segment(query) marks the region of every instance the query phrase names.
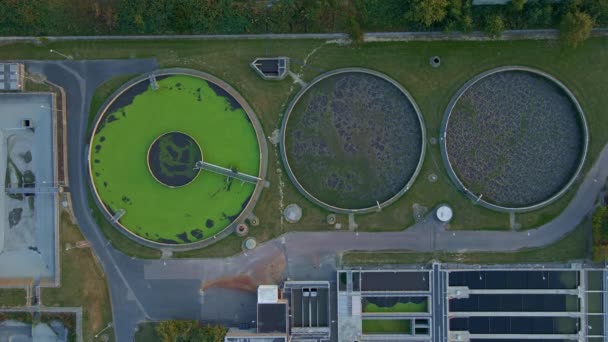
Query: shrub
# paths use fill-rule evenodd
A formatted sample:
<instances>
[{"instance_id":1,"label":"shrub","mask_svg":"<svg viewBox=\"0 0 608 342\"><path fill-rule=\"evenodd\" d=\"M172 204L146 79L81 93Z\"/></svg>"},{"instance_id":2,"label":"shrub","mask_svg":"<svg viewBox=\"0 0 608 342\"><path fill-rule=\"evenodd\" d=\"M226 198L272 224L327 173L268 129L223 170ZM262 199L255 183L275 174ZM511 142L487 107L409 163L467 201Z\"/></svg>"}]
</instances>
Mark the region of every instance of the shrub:
<instances>
[{"instance_id":1,"label":"shrub","mask_svg":"<svg viewBox=\"0 0 608 342\"><path fill-rule=\"evenodd\" d=\"M514 10L518 11L522 11L527 1L528 0L512 0L511 2L511 6Z\"/></svg>"},{"instance_id":2,"label":"shrub","mask_svg":"<svg viewBox=\"0 0 608 342\"><path fill-rule=\"evenodd\" d=\"M501 16L497 15L496 15L489 18L488 19L486 23L485 30L488 35L493 38L497 38L501 36L501 35L505 29L505 25L503 20Z\"/></svg>"},{"instance_id":3,"label":"shrub","mask_svg":"<svg viewBox=\"0 0 608 342\"><path fill-rule=\"evenodd\" d=\"M193 320L170 320L161 322L156 326L156 331L161 338L163 342L223 342L228 329L220 325L199 325L197 321Z\"/></svg>"},{"instance_id":4,"label":"shrub","mask_svg":"<svg viewBox=\"0 0 608 342\"><path fill-rule=\"evenodd\" d=\"M349 36L353 44L358 44L363 42L364 36L363 30L362 30L358 21L353 17L351 17L349 21L349 24L347 28L347 33Z\"/></svg>"},{"instance_id":5,"label":"shrub","mask_svg":"<svg viewBox=\"0 0 608 342\"><path fill-rule=\"evenodd\" d=\"M435 23L443 21L446 16L449 3L448 0L414 0L412 5L412 9L408 13L408 17L412 20L423 24L424 26L429 27Z\"/></svg>"},{"instance_id":6,"label":"shrub","mask_svg":"<svg viewBox=\"0 0 608 342\"><path fill-rule=\"evenodd\" d=\"M565 44L572 47L576 47L586 40L590 35L592 29L595 24L592 18L586 13L578 11L569 12L563 16L560 26L560 38Z\"/></svg>"}]
</instances>

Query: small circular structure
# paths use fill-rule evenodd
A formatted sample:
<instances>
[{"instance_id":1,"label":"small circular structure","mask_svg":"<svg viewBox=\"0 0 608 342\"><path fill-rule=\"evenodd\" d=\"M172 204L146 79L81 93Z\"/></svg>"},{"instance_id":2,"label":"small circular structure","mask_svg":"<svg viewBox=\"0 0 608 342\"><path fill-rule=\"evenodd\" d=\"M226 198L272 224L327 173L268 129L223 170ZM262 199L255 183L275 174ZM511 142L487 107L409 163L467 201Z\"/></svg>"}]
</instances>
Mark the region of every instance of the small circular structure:
<instances>
[{"instance_id":1,"label":"small circular structure","mask_svg":"<svg viewBox=\"0 0 608 342\"><path fill-rule=\"evenodd\" d=\"M384 74L372 70L357 68L345 68L320 75L299 92L290 104L282 123L281 156L289 178L304 196L321 207L334 213L355 214L374 212L394 202L410 188L419 173L423 161L426 140L424 124L419 110L410 94L399 84Z\"/></svg>"},{"instance_id":2,"label":"small circular structure","mask_svg":"<svg viewBox=\"0 0 608 342\"><path fill-rule=\"evenodd\" d=\"M334 214L328 214L326 218L326 222L331 225L335 224L336 222L336 215Z\"/></svg>"},{"instance_id":3,"label":"small circular structure","mask_svg":"<svg viewBox=\"0 0 608 342\"><path fill-rule=\"evenodd\" d=\"M446 205L441 205L436 211L436 215L437 219L444 223L448 222L452 219L453 215L453 211L450 207Z\"/></svg>"},{"instance_id":4,"label":"small circular structure","mask_svg":"<svg viewBox=\"0 0 608 342\"><path fill-rule=\"evenodd\" d=\"M253 214L249 217L249 222L253 227L259 226L259 219L256 215L255 217Z\"/></svg>"},{"instance_id":5,"label":"small circular structure","mask_svg":"<svg viewBox=\"0 0 608 342\"><path fill-rule=\"evenodd\" d=\"M249 227L245 224L243 223L241 223L237 225L236 230L237 235L242 236L248 235L247 234L249 230Z\"/></svg>"},{"instance_id":6,"label":"small circular structure","mask_svg":"<svg viewBox=\"0 0 608 342\"><path fill-rule=\"evenodd\" d=\"M429 64L434 68L438 68L440 66L441 62L441 60L439 56L434 56L429 59Z\"/></svg>"},{"instance_id":7,"label":"small circular structure","mask_svg":"<svg viewBox=\"0 0 608 342\"><path fill-rule=\"evenodd\" d=\"M582 169L588 147L588 129L583 111L573 94L559 81L545 72L525 67L514 66L492 69L475 77L464 85L455 95L446 109L441 129L441 150L444 163L451 179L469 198L490 209L508 212L522 212L538 209L556 200L572 185Z\"/></svg>"},{"instance_id":8,"label":"small circular structure","mask_svg":"<svg viewBox=\"0 0 608 342\"><path fill-rule=\"evenodd\" d=\"M251 250L257 247L257 242L254 237L250 237L246 239L245 239L243 243L243 248L247 250Z\"/></svg>"},{"instance_id":9,"label":"small circular structure","mask_svg":"<svg viewBox=\"0 0 608 342\"><path fill-rule=\"evenodd\" d=\"M430 182L436 182L438 178L439 177L435 174L433 173L428 176L429 183Z\"/></svg>"},{"instance_id":10,"label":"small circular structure","mask_svg":"<svg viewBox=\"0 0 608 342\"><path fill-rule=\"evenodd\" d=\"M295 223L299 221L301 219L302 215L302 211L301 207L296 204L289 204L284 210L284 218L290 223Z\"/></svg>"},{"instance_id":11,"label":"small circular structure","mask_svg":"<svg viewBox=\"0 0 608 342\"><path fill-rule=\"evenodd\" d=\"M192 167L198 162L202 161L203 156L201 148L195 140L190 136L181 132L169 132L163 134L155 139L149 147L147 157L148 169L156 181L171 188L181 187L189 184L196 179L200 172L200 169Z\"/></svg>"},{"instance_id":12,"label":"small circular structure","mask_svg":"<svg viewBox=\"0 0 608 342\"><path fill-rule=\"evenodd\" d=\"M437 143L437 139L435 137L431 137L429 140L430 144L432 145L436 145Z\"/></svg>"}]
</instances>

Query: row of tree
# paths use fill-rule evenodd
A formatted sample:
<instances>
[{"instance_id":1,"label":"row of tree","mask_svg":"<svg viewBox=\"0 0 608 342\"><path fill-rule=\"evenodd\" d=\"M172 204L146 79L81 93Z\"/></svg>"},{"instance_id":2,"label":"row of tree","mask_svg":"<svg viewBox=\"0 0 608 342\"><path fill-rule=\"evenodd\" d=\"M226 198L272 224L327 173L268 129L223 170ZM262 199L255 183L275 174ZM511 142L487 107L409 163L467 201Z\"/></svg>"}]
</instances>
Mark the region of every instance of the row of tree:
<instances>
[{"instance_id":1,"label":"row of tree","mask_svg":"<svg viewBox=\"0 0 608 342\"><path fill-rule=\"evenodd\" d=\"M485 30L491 35L497 35L507 29L563 28L567 31L578 31L568 39L577 40L581 32L585 32L592 27L608 25L608 0L514 0L504 5L492 5L474 6L471 0L272 0L260 1L238 0L1 0L0 5L0 35L84 35L107 34L176 34L221 33L350 32L356 39L365 31L460 31Z\"/></svg>"}]
</instances>

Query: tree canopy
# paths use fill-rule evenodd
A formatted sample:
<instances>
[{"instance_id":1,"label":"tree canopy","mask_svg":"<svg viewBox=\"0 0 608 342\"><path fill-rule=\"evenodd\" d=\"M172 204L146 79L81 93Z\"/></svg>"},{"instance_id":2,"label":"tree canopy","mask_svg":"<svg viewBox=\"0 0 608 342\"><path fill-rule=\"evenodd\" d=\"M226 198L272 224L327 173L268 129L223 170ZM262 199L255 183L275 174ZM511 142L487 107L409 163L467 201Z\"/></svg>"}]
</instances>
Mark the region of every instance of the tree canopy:
<instances>
[{"instance_id":1,"label":"tree canopy","mask_svg":"<svg viewBox=\"0 0 608 342\"><path fill-rule=\"evenodd\" d=\"M589 29L589 17L596 26L608 26L608 0L569 0L559 1L537 0L533 1L515 0L505 5L473 6L471 0L285 0L263 1L229 0L0 0L0 35L21 35L36 36L59 35L178 34L291 33L330 32L348 32L356 41L362 37L363 32L378 31L463 31L498 29L500 19L504 30L516 29L562 28L568 41L579 41Z\"/></svg>"},{"instance_id":2,"label":"tree canopy","mask_svg":"<svg viewBox=\"0 0 608 342\"><path fill-rule=\"evenodd\" d=\"M225 327L218 325L199 325L197 321L191 320L168 320L159 323L156 328L156 332L161 338L163 342L222 342L226 334L227 330Z\"/></svg>"},{"instance_id":3,"label":"tree canopy","mask_svg":"<svg viewBox=\"0 0 608 342\"><path fill-rule=\"evenodd\" d=\"M579 45L589 37L594 26L594 21L588 14L578 11L568 12L564 17L560 25L560 37L563 42L569 46L576 47Z\"/></svg>"},{"instance_id":4,"label":"tree canopy","mask_svg":"<svg viewBox=\"0 0 608 342\"><path fill-rule=\"evenodd\" d=\"M415 21L423 24L424 26L429 27L435 23L443 21L447 14L447 9L449 4L448 0L412 0L412 9L408 14L411 19Z\"/></svg>"}]
</instances>

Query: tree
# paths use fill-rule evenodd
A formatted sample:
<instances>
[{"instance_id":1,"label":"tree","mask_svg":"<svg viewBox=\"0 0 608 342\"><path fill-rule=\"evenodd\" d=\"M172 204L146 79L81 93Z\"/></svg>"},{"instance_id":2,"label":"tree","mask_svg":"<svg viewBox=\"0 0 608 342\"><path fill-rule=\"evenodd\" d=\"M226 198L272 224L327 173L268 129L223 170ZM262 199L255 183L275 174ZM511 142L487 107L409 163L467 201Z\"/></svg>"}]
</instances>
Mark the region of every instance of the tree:
<instances>
[{"instance_id":1,"label":"tree","mask_svg":"<svg viewBox=\"0 0 608 342\"><path fill-rule=\"evenodd\" d=\"M428 27L435 23L441 22L446 17L447 13L447 9L449 4L449 0L413 0L411 11L407 14L410 19L420 23Z\"/></svg>"},{"instance_id":2,"label":"tree","mask_svg":"<svg viewBox=\"0 0 608 342\"><path fill-rule=\"evenodd\" d=\"M227 330L224 326L218 325L211 325L199 326L198 322L194 320L170 320L161 322L156 326L156 331L161 338L163 342L223 342L226 334Z\"/></svg>"},{"instance_id":3,"label":"tree","mask_svg":"<svg viewBox=\"0 0 608 342\"><path fill-rule=\"evenodd\" d=\"M514 10L518 12L523 10L525 3L526 5L527 0L511 0L511 5Z\"/></svg>"},{"instance_id":4,"label":"tree","mask_svg":"<svg viewBox=\"0 0 608 342\"><path fill-rule=\"evenodd\" d=\"M471 15L464 15L462 19L462 27L464 32L470 32L473 30L474 26L473 19Z\"/></svg>"},{"instance_id":5,"label":"tree","mask_svg":"<svg viewBox=\"0 0 608 342\"><path fill-rule=\"evenodd\" d=\"M354 16L349 19L347 28L347 32L349 35L352 43L356 45L362 43L363 41L363 31L360 26L359 23Z\"/></svg>"},{"instance_id":6,"label":"tree","mask_svg":"<svg viewBox=\"0 0 608 342\"><path fill-rule=\"evenodd\" d=\"M592 18L586 13L578 11L575 11L566 13L563 17L560 26L560 38L567 46L576 47L586 40L590 35L592 29L595 24Z\"/></svg>"},{"instance_id":7,"label":"tree","mask_svg":"<svg viewBox=\"0 0 608 342\"><path fill-rule=\"evenodd\" d=\"M485 30L488 34L490 37L495 38L500 37L500 36L505 29L505 25L503 20L501 16L497 15L494 15L486 20Z\"/></svg>"},{"instance_id":8,"label":"tree","mask_svg":"<svg viewBox=\"0 0 608 342\"><path fill-rule=\"evenodd\" d=\"M226 328L220 325L205 325L207 326L200 327L194 331L189 340L183 340L190 342L223 342L226 334L227 330Z\"/></svg>"},{"instance_id":9,"label":"tree","mask_svg":"<svg viewBox=\"0 0 608 342\"><path fill-rule=\"evenodd\" d=\"M175 342L182 338L190 335L193 329L197 328L197 322L192 320L170 320L166 321L162 321L157 325L156 330L158 334L161 338L163 342Z\"/></svg>"}]
</instances>

